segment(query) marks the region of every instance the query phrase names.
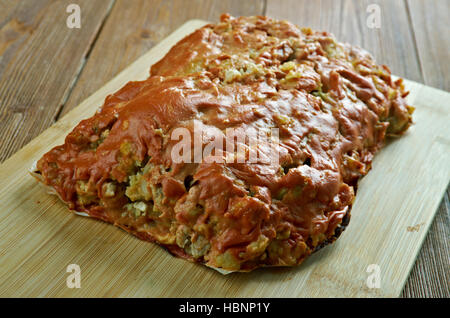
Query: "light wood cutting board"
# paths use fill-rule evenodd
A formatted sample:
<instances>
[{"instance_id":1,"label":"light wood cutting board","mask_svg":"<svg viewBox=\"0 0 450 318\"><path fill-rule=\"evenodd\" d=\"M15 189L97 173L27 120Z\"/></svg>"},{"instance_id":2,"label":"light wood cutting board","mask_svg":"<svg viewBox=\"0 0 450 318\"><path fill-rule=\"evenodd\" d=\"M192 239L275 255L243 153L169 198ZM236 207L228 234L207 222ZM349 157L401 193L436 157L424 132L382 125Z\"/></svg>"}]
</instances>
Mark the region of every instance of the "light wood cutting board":
<instances>
[{"instance_id":1,"label":"light wood cutting board","mask_svg":"<svg viewBox=\"0 0 450 318\"><path fill-rule=\"evenodd\" d=\"M54 146L63 142L65 136L80 120L91 116L102 103L107 94L114 92L127 82L147 78L151 65L163 57L170 47L183 37L204 24L204 21L191 20L130 66L102 88L0 166L0 296L16 296L99 297L103 296L144 297L295 297L396 296L400 293L438 206L450 179L450 118L449 93L408 81L406 85L411 92L409 102L417 108L414 114L415 125L401 138L391 141L375 158L372 171L360 183L349 226L337 242L318 252L297 268L262 269L249 273L237 273L224 276L211 269L173 257L157 245L140 240L111 225L95 220L71 214L66 207L56 196L51 195L26 172L32 163ZM69 289L65 281L69 275L66 271L69 264L78 264L81 270L81 289ZM366 282L371 274L366 271L371 263L379 266L380 288L369 288Z\"/></svg>"}]
</instances>

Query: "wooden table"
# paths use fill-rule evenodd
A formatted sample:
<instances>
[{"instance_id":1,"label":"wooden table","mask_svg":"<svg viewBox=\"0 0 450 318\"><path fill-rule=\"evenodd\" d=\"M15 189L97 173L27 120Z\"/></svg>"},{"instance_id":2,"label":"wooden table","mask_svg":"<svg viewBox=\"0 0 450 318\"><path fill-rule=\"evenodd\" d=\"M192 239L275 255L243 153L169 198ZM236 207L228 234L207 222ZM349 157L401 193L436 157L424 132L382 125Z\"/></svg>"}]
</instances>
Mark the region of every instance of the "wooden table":
<instances>
[{"instance_id":1,"label":"wooden table","mask_svg":"<svg viewBox=\"0 0 450 318\"><path fill-rule=\"evenodd\" d=\"M325 0L321 1L299 0L110 0L1 0L0 8L0 163L6 159L111 79L119 72L187 20L195 18L216 21L222 12L228 12L233 15L265 15L289 20L299 25L332 32L341 40L362 46L372 52L378 62L389 65L394 74L448 91L450 87L448 74L450 70L448 65L450 48L448 15L450 11L450 2L446 0L353 0ZM405 297L450 297L449 208L449 191L448 189L402 294ZM66 27L66 7L73 2L81 7L81 29ZM370 4L376 4L380 10L380 28L369 28L367 22L372 13Z\"/></svg>"}]
</instances>

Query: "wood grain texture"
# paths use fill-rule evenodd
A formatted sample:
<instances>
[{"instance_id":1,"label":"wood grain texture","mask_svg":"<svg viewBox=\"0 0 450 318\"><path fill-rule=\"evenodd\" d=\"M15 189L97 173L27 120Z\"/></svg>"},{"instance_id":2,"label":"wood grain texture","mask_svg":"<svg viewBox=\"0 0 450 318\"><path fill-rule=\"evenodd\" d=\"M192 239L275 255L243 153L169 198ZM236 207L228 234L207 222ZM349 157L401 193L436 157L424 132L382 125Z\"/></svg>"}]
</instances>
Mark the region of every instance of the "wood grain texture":
<instances>
[{"instance_id":1,"label":"wood grain texture","mask_svg":"<svg viewBox=\"0 0 450 318\"><path fill-rule=\"evenodd\" d=\"M312 2L308 0L268 0L266 14L273 17L288 20L302 27L309 27L315 30L321 30L333 33L339 41L346 42L362 47L370 52L375 58L378 63L388 65L394 74L416 81L420 81L422 77L414 46L414 38L409 23L406 7L404 1L362 0L320 0ZM369 15L366 11L369 4L377 4L381 10L381 28L369 28L366 23Z\"/></svg>"},{"instance_id":2,"label":"wood grain texture","mask_svg":"<svg viewBox=\"0 0 450 318\"><path fill-rule=\"evenodd\" d=\"M401 295L403 297L433 297L450 298L450 248L449 241L450 235L449 218L450 210L449 208L450 204L449 200L450 190L448 189L444 197L419 254L416 262L412 270Z\"/></svg>"},{"instance_id":3,"label":"wood grain texture","mask_svg":"<svg viewBox=\"0 0 450 318\"><path fill-rule=\"evenodd\" d=\"M60 1L38 0L36 1L15 1L2 4L8 8L0 11L0 124L0 162L19 149L51 124L58 112L60 106L68 96L71 84L76 77L85 56L112 2L101 0L82 0L77 2L81 8L83 16L82 29L69 29L66 25L67 14L66 10L67 6L71 1Z\"/></svg>"},{"instance_id":4,"label":"wood grain texture","mask_svg":"<svg viewBox=\"0 0 450 318\"><path fill-rule=\"evenodd\" d=\"M65 5L74 1L60 1L54 5L51 0L18 1L14 0L1 0L0 6L0 104L0 162L7 158L59 117L58 109L65 113L74 107L183 22L190 18L201 18L216 22L221 12L229 12L234 15L266 14L288 19L297 24L330 31L342 40L365 47L374 54L378 62L388 64L394 73L449 91L449 65L440 61L449 61L449 2L445 0L400 0L396 1L322 0L308 1L304 0L256 1L250 0L214 1L200 0L196 1L174 0L162 1L116 0L110 15L102 6L112 1L95 0L85 6L86 1L76 1L82 6L83 24L83 38L71 34L65 26ZM449 284L449 191L447 191L409 278L401 295L405 297L450 297ZM366 8L369 3L378 3L382 10L382 29L368 29L365 23L367 16ZM19 69L23 76L25 70L20 67L24 62L33 61L25 65L27 77L10 75ZM67 62L67 54L55 56L55 52L67 53L65 46L72 52L72 61ZM42 85L45 89L41 94L35 94ZM93 107L99 106L104 100L100 99ZM60 133L70 127L63 125ZM55 86L49 88L49 80ZM8 94L11 100L5 103Z\"/></svg>"},{"instance_id":5,"label":"wood grain texture","mask_svg":"<svg viewBox=\"0 0 450 318\"><path fill-rule=\"evenodd\" d=\"M408 0L406 3L411 24L415 37L415 44L423 76L422 82L428 85L448 91L450 90L450 80L448 75L450 71L450 65L441 61L450 61L450 24L449 20L450 2L443 0L428 1L420 0ZM450 247L449 243L450 235L450 187L449 187L439 209L413 269L402 293L402 297L450 297Z\"/></svg>"},{"instance_id":6,"label":"wood grain texture","mask_svg":"<svg viewBox=\"0 0 450 318\"><path fill-rule=\"evenodd\" d=\"M449 23L448 16L450 2L443 0L428 1L422 0L395 1L383 0L376 1L334 0L320 0L312 2L305 0L268 0L267 15L289 20L301 26L306 26L319 30L324 30L334 33L339 40L358 45L370 51L379 63L387 64L395 74L449 91L449 77L450 69L448 63L442 63L438 61L448 61L450 49ZM402 297L450 297L449 283L450 269L448 256L450 252L448 244L450 227L449 216L448 193L442 202L436 218L431 227L429 236L425 242L421 252L402 293ZM381 10L381 29L368 29L366 22L368 16L367 9L368 4L378 4Z\"/></svg>"},{"instance_id":7,"label":"wood grain texture","mask_svg":"<svg viewBox=\"0 0 450 318\"><path fill-rule=\"evenodd\" d=\"M0 196L0 296L136 296L159 297L182 296L186 297L243 296L249 297L270 296L282 297L329 296L399 296L405 281L450 178L450 169L446 164L450 159L450 129L447 124L450 119L446 103L450 94L409 81L405 82L411 91L409 101L417 107L415 117L417 123L401 138L391 141L374 160L373 169L360 183L350 225L335 244L317 253L300 266L292 269L263 269L248 273L237 273L225 276L203 266L176 259L154 244L141 241L108 224L68 213L67 209L55 196L51 196L26 173L26 168L52 146L61 143L65 135L79 120L92 114L107 94L117 89L128 81L145 78L150 65L158 60L176 41L200 25L202 21L192 21L156 46L111 81L0 166L0 188L5 189ZM73 263L80 265L82 273L81 289L66 288L66 266ZM366 285L368 264L378 264L381 269L381 289L369 289Z\"/></svg>"},{"instance_id":8,"label":"wood grain texture","mask_svg":"<svg viewBox=\"0 0 450 318\"><path fill-rule=\"evenodd\" d=\"M264 2L260 0L233 0L229 1L215 0L196 0L187 2L182 0L117 0L115 5L105 25L73 91L63 109L62 114L67 113L113 77L186 21L192 19L202 19L208 21L218 21L221 14L225 12L236 15L263 15Z\"/></svg>"},{"instance_id":9,"label":"wood grain texture","mask_svg":"<svg viewBox=\"0 0 450 318\"><path fill-rule=\"evenodd\" d=\"M450 1L442 0L427 1L425 0L407 0L407 3L412 26L415 36L420 63L423 70L423 82L428 85L448 91L450 90L450 66L448 62L450 58Z\"/></svg>"}]
</instances>

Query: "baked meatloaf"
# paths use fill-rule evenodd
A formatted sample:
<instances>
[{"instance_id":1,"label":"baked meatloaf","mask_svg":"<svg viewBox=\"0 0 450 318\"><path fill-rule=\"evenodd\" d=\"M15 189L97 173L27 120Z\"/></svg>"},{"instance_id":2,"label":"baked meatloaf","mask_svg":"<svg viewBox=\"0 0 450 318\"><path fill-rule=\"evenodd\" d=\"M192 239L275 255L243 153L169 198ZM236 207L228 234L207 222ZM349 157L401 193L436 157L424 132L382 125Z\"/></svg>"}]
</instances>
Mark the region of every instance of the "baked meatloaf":
<instances>
[{"instance_id":1,"label":"baked meatloaf","mask_svg":"<svg viewBox=\"0 0 450 318\"><path fill-rule=\"evenodd\" d=\"M220 23L207 25L181 40L165 57L151 68L150 77L143 81L130 82L108 97L94 116L81 122L66 138L64 143L45 154L37 163L35 174L47 185L53 188L70 209L113 224L144 240L153 241L165 247L174 255L224 271L247 271L264 266L295 266L320 247L334 241L348 223L358 180L369 171L374 154L382 147L386 137L400 135L410 126L413 108L407 105L403 80L392 80L388 67L377 65L365 50L338 42L331 34L298 27L288 22L260 16L235 18L223 14ZM215 147L236 137L235 148ZM261 160L248 160L255 151ZM238 133L229 137L230 129Z\"/></svg>"}]
</instances>

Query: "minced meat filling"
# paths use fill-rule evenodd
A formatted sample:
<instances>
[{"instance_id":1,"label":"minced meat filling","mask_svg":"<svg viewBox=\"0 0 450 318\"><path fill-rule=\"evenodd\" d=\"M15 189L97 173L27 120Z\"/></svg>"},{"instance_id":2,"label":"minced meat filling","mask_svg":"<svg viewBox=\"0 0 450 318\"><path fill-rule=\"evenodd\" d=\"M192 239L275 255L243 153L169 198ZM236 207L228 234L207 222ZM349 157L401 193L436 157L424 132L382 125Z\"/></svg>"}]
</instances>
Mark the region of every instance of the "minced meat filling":
<instances>
[{"instance_id":1,"label":"minced meat filling","mask_svg":"<svg viewBox=\"0 0 450 318\"><path fill-rule=\"evenodd\" d=\"M374 154L382 147L386 137L402 134L410 125L413 108L407 105L405 98L407 94L401 80L393 81L387 67L377 65L369 54L362 49L339 43L331 34L299 28L291 23L263 17L234 17L223 15L220 23L208 25L196 31L175 45L165 57L151 68L151 76L144 81L130 82L117 92L107 97L103 106L94 116L81 122L67 137L64 144L53 149L42 157L37 166L46 183L54 188L71 209L85 212L91 216L113 223L145 240L154 241L167 247L173 254L220 269L245 271L264 266L291 266L299 264L311 253L334 240L348 221L358 180L369 171ZM195 126L200 126L205 135L201 141L202 150L217 136L225 138L228 127L248 131L256 129L270 138L252 145L241 145L247 154L256 149L262 153L262 158L269 158L274 151L278 154L277 161L251 163L210 160L213 156L239 158L235 152L213 153L199 161L180 162L173 159L172 153L177 141L171 138L176 128L182 128L194 135ZM273 128L279 130L278 142L274 144Z\"/></svg>"}]
</instances>

